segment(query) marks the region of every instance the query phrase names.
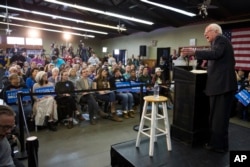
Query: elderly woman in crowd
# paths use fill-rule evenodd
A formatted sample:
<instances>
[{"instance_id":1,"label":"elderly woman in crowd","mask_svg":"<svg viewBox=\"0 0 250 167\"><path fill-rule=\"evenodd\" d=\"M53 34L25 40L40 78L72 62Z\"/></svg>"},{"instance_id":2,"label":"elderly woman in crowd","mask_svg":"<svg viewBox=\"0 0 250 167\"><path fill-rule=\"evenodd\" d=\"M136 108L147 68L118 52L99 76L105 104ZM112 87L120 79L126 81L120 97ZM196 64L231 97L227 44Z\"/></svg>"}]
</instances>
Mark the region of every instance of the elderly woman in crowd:
<instances>
[{"instance_id":1,"label":"elderly woman in crowd","mask_svg":"<svg viewBox=\"0 0 250 167\"><path fill-rule=\"evenodd\" d=\"M54 84L55 85L59 80L59 68L55 67L52 69L52 76L48 78L48 81Z\"/></svg>"},{"instance_id":2,"label":"elderly woman in crowd","mask_svg":"<svg viewBox=\"0 0 250 167\"><path fill-rule=\"evenodd\" d=\"M15 66L11 66L8 70L8 72L7 70L5 74L1 79L2 84L2 88L3 88L9 85L10 84L9 80L9 76L12 74L17 74L17 68Z\"/></svg>"},{"instance_id":3,"label":"elderly woman in crowd","mask_svg":"<svg viewBox=\"0 0 250 167\"><path fill-rule=\"evenodd\" d=\"M17 117L15 118L18 118L19 110L18 109L17 102L8 101L8 97L7 96L6 91L13 90L28 89L26 85L25 84L21 82L20 76L17 75L19 74L14 73L9 75L8 80L9 84L3 87L3 88L0 94L0 98L2 98L5 102L6 103L12 107L15 111L17 113ZM23 105L26 118L27 117L28 117L29 114L30 116L31 109L32 108L28 105ZM18 119L16 120L18 123Z\"/></svg>"},{"instance_id":4,"label":"elderly woman in crowd","mask_svg":"<svg viewBox=\"0 0 250 167\"><path fill-rule=\"evenodd\" d=\"M49 130L54 131L56 131L57 130L55 122L58 120L57 110L57 106L56 101L55 101L53 96L51 95L45 95L41 97L39 96L33 96L34 102L35 100L33 107L33 115L35 118L35 124L38 126L48 126ZM36 89L40 88L49 87L54 87L54 84L49 82L48 81L47 73L43 71L39 71L36 76L36 82L38 82L33 85L33 92L36 92Z\"/></svg>"},{"instance_id":5,"label":"elderly woman in crowd","mask_svg":"<svg viewBox=\"0 0 250 167\"><path fill-rule=\"evenodd\" d=\"M19 75L15 73L13 73L9 75L8 80L9 84L4 86L1 92L0 98L4 99L4 100L7 104L12 105L7 102L6 91L16 89L28 88L27 87L23 82L22 84L21 79ZM14 104L16 104L15 102Z\"/></svg>"}]
</instances>

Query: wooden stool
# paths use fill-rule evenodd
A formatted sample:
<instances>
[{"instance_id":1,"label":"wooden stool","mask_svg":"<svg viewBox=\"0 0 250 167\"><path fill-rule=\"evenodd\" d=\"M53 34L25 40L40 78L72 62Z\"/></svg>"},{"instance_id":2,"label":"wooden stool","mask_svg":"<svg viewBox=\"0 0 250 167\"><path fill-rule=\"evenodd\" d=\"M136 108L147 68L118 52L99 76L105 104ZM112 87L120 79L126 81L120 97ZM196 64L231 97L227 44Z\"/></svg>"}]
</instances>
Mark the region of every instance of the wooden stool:
<instances>
[{"instance_id":1,"label":"wooden stool","mask_svg":"<svg viewBox=\"0 0 250 167\"><path fill-rule=\"evenodd\" d=\"M170 130L168 118L167 107L166 108L167 97L161 96L158 97L160 98L156 98L153 96L145 96L144 99L144 105L142 114L136 142L136 147L139 147L140 144L141 134L143 134L149 137L150 139L149 152L149 156L153 156L154 150L154 142L156 142L158 136L166 135L166 139L168 151L171 151L172 149L170 137ZM158 126L158 120L162 120L160 119L164 119L165 129L160 129ZM145 119L151 121L151 127L147 128L144 128ZM161 103L163 108L163 115L159 114L158 111L158 107L159 103ZM151 113L147 114L147 106L151 101L152 105ZM148 132L146 131L151 130Z\"/></svg>"}]
</instances>

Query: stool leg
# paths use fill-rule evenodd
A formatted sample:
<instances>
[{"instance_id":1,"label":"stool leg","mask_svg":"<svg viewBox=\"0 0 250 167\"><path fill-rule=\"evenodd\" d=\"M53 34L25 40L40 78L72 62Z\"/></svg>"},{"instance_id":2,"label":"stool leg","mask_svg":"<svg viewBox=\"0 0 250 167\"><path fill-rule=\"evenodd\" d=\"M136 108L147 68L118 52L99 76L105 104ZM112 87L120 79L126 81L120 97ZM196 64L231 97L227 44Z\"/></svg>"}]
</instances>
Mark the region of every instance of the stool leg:
<instances>
[{"instance_id":1,"label":"stool leg","mask_svg":"<svg viewBox=\"0 0 250 167\"><path fill-rule=\"evenodd\" d=\"M136 146L137 147L139 147L140 143L140 139L141 141L140 137L141 133L143 130L145 119L144 121L144 116L145 116L147 112L147 108L148 102L146 101L144 102L143 111L141 117L139 128L137 135Z\"/></svg>"},{"instance_id":2,"label":"stool leg","mask_svg":"<svg viewBox=\"0 0 250 167\"><path fill-rule=\"evenodd\" d=\"M170 132L169 124L168 115L166 104L166 102L163 102L162 104L163 108L164 120L166 135L166 139L168 150L169 151L173 150L172 149L171 141Z\"/></svg>"},{"instance_id":3,"label":"stool leg","mask_svg":"<svg viewBox=\"0 0 250 167\"><path fill-rule=\"evenodd\" d=\"M152 102L151 118L151 126L150 130L151 128L150 135L150 141L149 152L149 156L153 156L154 150L155 132L155 128L156 124L155 126L156 118L156 112L157 108L156 110L157 104L156 106L154 102Z\"/></svg>"},{"instance_id":4,"label":"stool leg","mask_svg":"<svg viewBox=\"0 0 250 167\"><path fill-rule=\"evenodd\" d=\"M157 102L155 102L155 115L154 128L156 130L158 127L158 121L157 116L159 109L159 103ZM157 142L157 138L154 133L155 138L154 136L154 142ZM155 133L156 133L157 132L155 132Z\"/></svg>"}]
</instances>

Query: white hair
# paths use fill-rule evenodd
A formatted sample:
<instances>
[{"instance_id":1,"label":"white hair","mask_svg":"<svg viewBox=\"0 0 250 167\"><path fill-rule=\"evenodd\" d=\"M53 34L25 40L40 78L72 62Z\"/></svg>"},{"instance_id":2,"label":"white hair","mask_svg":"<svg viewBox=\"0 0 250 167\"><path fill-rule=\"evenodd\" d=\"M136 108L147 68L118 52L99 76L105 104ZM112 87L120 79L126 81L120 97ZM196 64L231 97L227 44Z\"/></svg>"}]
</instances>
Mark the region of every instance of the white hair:
<instances>
[{"instance_id":1,"label":"white hair","mask_svg":"<svg viewBox=\"0 0 250 167\"><path fill-rule=\"evenodd\" d=\"M214 30L218 32L220 34L222 34L222 30L221 26L215 23L211 23L213 24L209 24L209 27Z\"/></svg>"},{"instance_id":2,"label":"white hair","mask_svg":"<svg viewBox=\"0 0 250 167\"><path fill-rule=\"evenodd\" d=\"M54 71L55 71L59 72L59 68L55 67L52 69L52 73L54 73Z\"/></svg>"}]
</instances>

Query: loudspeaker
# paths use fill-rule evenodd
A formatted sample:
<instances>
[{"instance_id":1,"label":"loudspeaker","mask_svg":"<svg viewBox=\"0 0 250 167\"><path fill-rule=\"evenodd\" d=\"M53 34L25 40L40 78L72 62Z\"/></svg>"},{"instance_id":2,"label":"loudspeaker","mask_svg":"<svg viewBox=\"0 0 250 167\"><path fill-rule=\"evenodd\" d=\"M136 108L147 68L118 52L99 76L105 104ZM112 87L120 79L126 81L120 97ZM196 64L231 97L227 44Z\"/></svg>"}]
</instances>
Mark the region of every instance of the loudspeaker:
<instances>
[{"instance_id":1,"label":"loudspeaker","mask_svg":"<svg viewBox=\"0 0 250 167\"><path fill-rule=\"evenodd\" d=\"M140 45L139 51L139 55L142 56L146 56L146 45Z\"/></svg>"}]
</instances>

